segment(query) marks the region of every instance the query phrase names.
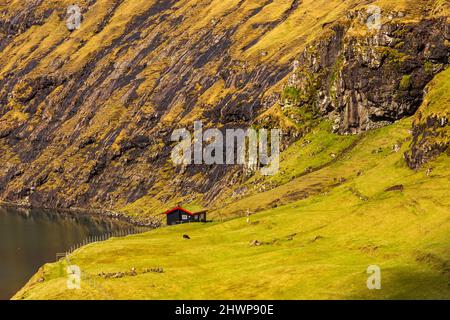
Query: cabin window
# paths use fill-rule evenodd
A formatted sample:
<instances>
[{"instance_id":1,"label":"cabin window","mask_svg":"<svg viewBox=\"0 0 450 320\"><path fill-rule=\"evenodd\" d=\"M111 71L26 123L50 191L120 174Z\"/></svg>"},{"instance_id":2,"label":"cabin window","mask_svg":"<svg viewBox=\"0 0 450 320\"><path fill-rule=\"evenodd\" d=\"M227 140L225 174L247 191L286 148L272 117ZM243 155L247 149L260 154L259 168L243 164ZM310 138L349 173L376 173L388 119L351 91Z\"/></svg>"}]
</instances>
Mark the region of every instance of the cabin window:
<instances>
[{"instance_id":1,"label":"cabin window","mask_svg":"<svg viewBox=\"0 0 450 320\"><path fill-rule=\"evenodd\" d=\"M182 215L182 220L187 220L188 219L187 215Z\"/></svg>"}]
</instances>

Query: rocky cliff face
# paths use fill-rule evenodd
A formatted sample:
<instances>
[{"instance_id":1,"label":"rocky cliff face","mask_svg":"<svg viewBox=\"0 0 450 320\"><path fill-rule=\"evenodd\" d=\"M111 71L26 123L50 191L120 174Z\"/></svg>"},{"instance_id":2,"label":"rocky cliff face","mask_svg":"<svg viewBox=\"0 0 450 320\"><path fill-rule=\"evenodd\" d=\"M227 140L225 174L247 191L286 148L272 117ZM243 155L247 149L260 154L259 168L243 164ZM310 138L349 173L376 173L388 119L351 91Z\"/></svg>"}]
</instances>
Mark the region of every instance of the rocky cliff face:
<instances>
[{"instance_id":1,"label":"rocky cliff face","mask_svg":"<svg viewBox=\"0 0 450 320\"><path fill-rule=\"evenodd\" d=\"M410 152L405 154L405 159L408 165L412 169L418 169L444 152L448 150L450 142L448 138L449 131L448 128L449 124L448 115L442 116L432 115L424 118L420 117L413 127L413 141Z\"/></svg>"},{"instance_id":2,"label":"rocky cliff face","mask_svg":"<svg viewBox=\"0 0 450 320\"><path fill-rule=\"evenodd\" d=\"M280 95L288 103L292 103L292 95L283 94L283 87L294 89L296 107L301 108L307 106L336 121L335 132L355 133L392 122L415 112L421 103L425 85L448 64L448 26L444 9L437 10L434 2L411 9L413 1L400 9L390 8L382 12L392 15L378 32L368 32L365 28L365 4L360 1L235 1L228 3L216 1L138 1L134 0L96 1L78 1L83 17L81 29L70 32L66 26L66 8L73 2L65 1L57 2L35 0L30 2L10 1L0 5L0 159L4 164L0 170L0 198L7 201L55 207L87 207L120 209L145 197L147 207L159 209L180 201L202 201L212 204L223 189L237 184L244 179L239 167L212 166L208 168L192 166L182 171L171 164L169 157L172 146L168 138L175 128L186 127L191 129L194 120L202 120L207 127L249 126L264 112L277 106ZM287 140L298 136L294 131Z\"/></svg>"},{"instance_id":3,"label":"rocky cliff face","mask_svg":"<svg viewBox=\"0 0 450 320\"><path fill-rule=\"evenodd\" d=\"M304 51L298 63L300 67L289 84L301 92L312 93L303 102L315 104L321 114L327 115L335 121L335 131L342 134L356 133L392 123L407 116L413 115L422 103L425 87L437 73L441 72L448 66L450 54L449 35L442 31L450 28L446 18L434 19L411 23L403 23L395 20L382 25L380 30L363 35L355 33L355 28L363 28L359 24L369 19L358 11L349 16L348 24L335 25L334 35L323 41L316 47L309 48Z\"/></svg>"},{"instance_id":4,"label":"rocky cliff face","mask_svg":"<svg viewBox=\"0 0 450 320\"><path fill-rule=\"evenodd\" d=\"M405 153L405 159L408 165L412 169L418 169L432 160L442 153L450 150L450 69L448 69L436 77L426 88L426 98L416 115L412 130L412 142L409 151Z\"/></svg>"},{"instance_id":5,"label":"rocky cliff face","mask_svg":"<svg viewBox=\"0 0 450 320\"><path fill-rule=\"evenodd\" d=\"M340 134L355 134L389 124L415 113L421 105L426 92L425 88L436 75L448 67L450 60L450 23L447 17L410 22L402 22L405 12L389 12L389 22L382 24L379 30L361 34L357 32L369 18L370 14L363 10L350 13L345 20L333 27L333 34L316 45L305 49L297 63L298 67L291 77L288 86L304 95L293 104L311 104L323 115L333 120L335 124L333 130ZM430 113L427 109L428 103L424 105L419 113L412 129L413 142L410 151L405 156L407 164L413 169L418 168L448 149L449 144L447 138L448 112L445 101L440 103L437 113Z\"/></svg>"}]
</instances>

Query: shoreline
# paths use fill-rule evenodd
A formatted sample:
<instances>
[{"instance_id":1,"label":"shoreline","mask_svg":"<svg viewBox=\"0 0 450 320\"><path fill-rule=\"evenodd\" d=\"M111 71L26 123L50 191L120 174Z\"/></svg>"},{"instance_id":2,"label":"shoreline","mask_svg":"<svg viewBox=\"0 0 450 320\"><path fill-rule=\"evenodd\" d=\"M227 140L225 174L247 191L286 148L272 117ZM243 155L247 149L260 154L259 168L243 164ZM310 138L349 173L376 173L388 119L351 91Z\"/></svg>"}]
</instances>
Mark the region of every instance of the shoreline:
<instances>
[{"instance_id":1,"label":"shoreline","mask_svg":"<svg viewBox=\"0 0 450 320\"><path fill-rule=\"evenodd\" d=\"M57 212L75 214L82 214L116 220L123 222L125 222L137 227L147 227L150 229L155 229L160 228L163 226L162 222L155 218L143 218L141 219L129 216L124 213L114 211L110 210L96 209L76 208L58 208L42 206L34 206L27 204L23 204L1 200L0 201L0 206L18 209L30 209L53 210Z\"/></svg>"}]
</instances>

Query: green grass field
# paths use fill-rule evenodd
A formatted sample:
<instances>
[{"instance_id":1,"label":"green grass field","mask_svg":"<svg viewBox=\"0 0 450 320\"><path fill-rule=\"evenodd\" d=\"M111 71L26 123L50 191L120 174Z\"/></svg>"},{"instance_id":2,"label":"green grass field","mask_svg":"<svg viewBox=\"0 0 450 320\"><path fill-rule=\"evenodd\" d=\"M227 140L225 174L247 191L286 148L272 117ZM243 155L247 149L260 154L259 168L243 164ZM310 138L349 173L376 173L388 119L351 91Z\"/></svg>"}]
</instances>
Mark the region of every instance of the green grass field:
<instances>
[{"instance_id":1,"label":"green grass field","mask_svg":"<svg viewBox=\"0 0 450 320\"><path fill-rule=\"evenodd\" d=\"M82 282L82 290L67 290L66 261L46 265L14 299L318 299L414 299L425 298L450 299L449 281L450 273L450 198L449 156L444 154L431 164L433 170L430 176L426 175L427 167L415 172L407 168L402 158L408 143L403 143L402 151L396 152L391 149L393 145L407 140L412 119L405 119L397 124L367 133L360 138L351 150L347 150L336 160L320 169L267 192L257 194L226 206L221 210L260 206L275 199L282 199L280 206L252 215L249 225L244 217L221 222L195 224L164 228L143 234L86 246L75 252L70 259L72 264L80 266L88 280ZM382 272L382 289L373 291L366 289L367 269L369 265L379 265ZM289 202L289 196L313 185L324 185L322 192L302 200ZM138 275L115 279L103 279L98 273L126 272L136 267ZM164 273L142 273L145 268L164 268ZM403 185L403 191L384 191L394 185ZM250 246L252 240L257 240L261 246ZM343 182L331 186L337 177ZM183 234L188 234L192 240L183 239Z\"/></svg>"}]
</instances>

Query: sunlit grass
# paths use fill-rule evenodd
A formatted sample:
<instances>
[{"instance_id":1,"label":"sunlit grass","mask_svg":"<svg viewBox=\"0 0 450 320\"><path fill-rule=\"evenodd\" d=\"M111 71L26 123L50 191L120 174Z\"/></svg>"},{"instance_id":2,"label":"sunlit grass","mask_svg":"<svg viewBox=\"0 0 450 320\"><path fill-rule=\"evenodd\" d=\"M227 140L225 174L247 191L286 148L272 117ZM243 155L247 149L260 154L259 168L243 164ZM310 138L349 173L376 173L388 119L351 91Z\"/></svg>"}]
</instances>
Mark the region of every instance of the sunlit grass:
<instances>
[{"instance_id":1,"label":"sunlit grass","mask_svg":"<svg viewBox=\"0 0 450 320\"><path fill-rule=\"evenodd\" d=\"M252 215L248 225L245 218L206 224L194 224L165 228L144 234L87 246L77 251L71 258L72 263L80 266L84 272L93 275L103 272L115 272L156 267L163 267L165 272L161 274L151 273L120 279L96 279L98 288L86 287L79 291L68 291L65 286L65 278L58 264L45 266L45 282L32 284L15 297L33 299L87 298L186 299L312 299L383 298L404 299L428 298L449 299L448 278L450 215L448 156L443 154L433 165L434 169L432 176L425 176L425 168L416 172L407 169L402 161L402 153L392 151L392 144L407 137L410 119L366 134L353 149L329 166L278 188L237 202L223 210L263 205L266 199L304 188L309 183L343 176L347 178L346 182L326 192ZM366 286L368 265L379 265L382 270L382 291L369 291ZM404 191L385 192L386 187L403 184ZM258 240L262 246L250 247L251 240ZM183 240L182 234L188 234L192 240ZM355 190L368 198L361 200Z\"/></svg>"}]
</instances>

